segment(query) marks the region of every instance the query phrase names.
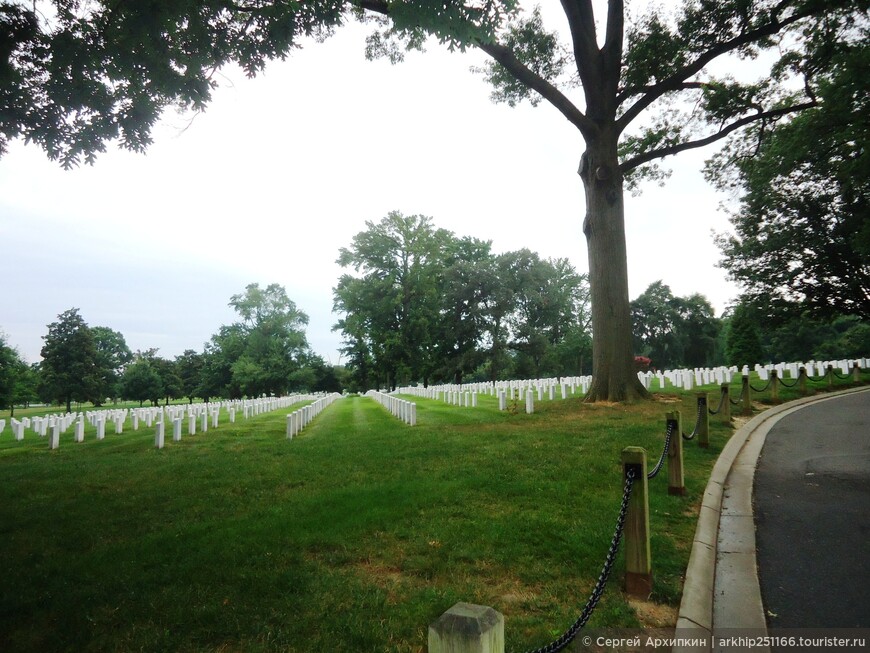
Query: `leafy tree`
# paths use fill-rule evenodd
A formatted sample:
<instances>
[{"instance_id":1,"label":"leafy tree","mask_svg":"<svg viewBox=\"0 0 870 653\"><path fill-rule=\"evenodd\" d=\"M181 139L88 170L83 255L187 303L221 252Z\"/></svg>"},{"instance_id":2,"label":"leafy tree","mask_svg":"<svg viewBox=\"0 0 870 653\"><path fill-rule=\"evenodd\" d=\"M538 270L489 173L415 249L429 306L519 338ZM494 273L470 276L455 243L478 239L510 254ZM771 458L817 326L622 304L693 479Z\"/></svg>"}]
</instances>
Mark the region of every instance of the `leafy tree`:
<instances>
[{"instance_id":1,"label":"leafy tree","mask_svg":"<svg viewBox=\"0 0 870 653\"><path fill-rule=\"evenodd\" d=\"M101 378L98 363L98 354L93 333L80 315L76 307L59 314L58 321L48 325L48 333L43 338L45 343L41 351L41 375L48 395L65 403L67 412L71 411L72 401L85 401L93 399L100 387Z\"/></svg>"},{"instance_id":2,"label":"leafy tree","mask_svg":"<svg viewBox=\"0 0 870 653\"><path fill-rule=\"evenodd\" d=\"M299 387L298 380L294 381L294 375L298 373L308 354L308 345L304 330L308 322L308 316L296 307L295 303L287 297L285 288L277 284L271 284L263 290L256 283L247 285L245 293L232 296L229 305L235 309L243 321L234 325L241 346L238 357L232 361L233 381L246 396L258 396L264 394L281 395L292 387Z\"/></svg>"},{"instance_id":3,"label":"leafy tree","mask_svg":"<svg viewBox=\"0 0 870 653\"><path fill-rule=\"evenodd\" d=\"M181 383L181 395L187 397L191 404L194 397L198 395L202 381L203 361L203 356L193 350L187 349L175 359L176 370Z\"/></svg>"},{"instance_id":4,"label":"leafy tree","mask_svg":"<svg viewBox=\"0 0 870 653\"><path fill-rule=\"evenodd\" d=\"M522 13L516 0L420 2L413 0L363 0L305 3L220 0L204 3L157 0L148 3L56 2L4 3L0 15L4 51L0 103L5 109L0 119L1 149L9 138L23 137L38 144L66 166L92 159L112 138L138 151L149 145L151 126L169 103L201 110L210 99L216 68L235 61L253 76L270 60L285 57L305 36L325 34L350 17L380 16L380 28L370 37L368 53L401 59L402 48L421 48L429 35L452 48L477 47L493 59L485 74L494 87L493 98L513 104L525 100L549 102L581 134L586 146L579 168L586 199L585 233L588 246L592 308L594 380L588 400L618 400L647 395L634 374L625 241L623 191L645 178L662 178L655 161L719 141L749 125L762 125L817 105L817 82L809 44L823 33L838 40L845 26L867 14L867 0L685 0L672 17L654 8L627 25L624 0L609 0L600 35L591 0L564 0L561 4L571 37L567 47L545 26L540 12ZM769 75L755 83L740 83L729 77L713 77L710 64L726 56L755 57L770 52L778 58ZM579 81L580 97L570 98Z\"/></svg>"},{"instance_id":5,"label":"leafy tree","mask_svg":"<svg viewBox=\"0 0 870 653\"><path fill-rule=\"evenodd\" d=\"M742 303L736 306L729 322L726 338L726 343L728 363L739 367L748 366L751 370L755 364L760 364L764 362L764 353L761 340L761 332L756 311L750 304Z\"/></svg>"},{"instance_id":6,"label":"leafy tree","mask_svg":"<svg viewBox=\"0 0 870 653\"><path fill-rule=\"evenodd\" d=\"M434 368L435 376L462 384L464 375L476 369L482 363L483 355L479 345L485 329L484 305L486 296L491 290L491 278L486 274L488 261L492 258L490 242L467 237L462 239L450 238L444 250L443 271L439 276L441 288L437 293L441 303L434 338L434 360L438 361Z\"/></svg>"},{"instance_id":7,"label":"leafy tree","mask_svg":"<svg viewBox=\"0 0 870 653\"><path fill-rule=\"evenodd\" d=\"M813 357L817 360L834 360L860 358L865 356L870 349L870 324L859 320L853 316L842 316L832 322L831 327L834 333L833 337L828 339L813 351Z\"/></svg>"},{"instance_id":8,"label":"leafy tree","mask_svg":"<svg viewBox=\"0 0 870 653\"><path fill-rule=\"evenodd\" d=\"M276 283L263 288L255 283L247 286L245 292L232 296L229 303L240 316L241 321L221 328L205 346L201 359L200 384L195 392L207 399L214 396L234 398L267 394L279 395L301 384L298 373L309 353L304 328L309 318L287 297L285 289ZM190 396L190 385L184 391L184 380L178 379L178 393Z\"/></svg>"},{"instance_id":9,"label":"leafy tree","mask_svg":"<svg viewBox=\"0 0 870 653\"><path fill-rule=\"evenodd\" d=\"M151 360L152 366L159 378L162 392L160 396L164 399L165 405L169 404L170 400L184 396L183 383L178 372L175 362L164 358L155 356Z\"/></svg>"},{"instance_id":10,"label":"leafy tree","mask_svg":"<svg viewBox=\"0 0 870 653\"><path fill-rule=\"evenodd\" d=\"M556 372L551 366L555 346L563 342L568 331L580 317L579 311L589 308L583 303L589 289L585 275L578 275L566 259L542 259L536 254L524 249L515 253L513 287L516 305L509 321L512 333L511 348L517 352L516 373L523 377L538 377Z\"/></svg>"},{"instance_id":11,"label":"leafy tree","mask_svg":"<svg viewBox=\"0 0 870 653\"><path fill-rule=\"evenodd\" d=\"M508 252L496 256L485 271L489 290L484 299L483 313L485 322L485 344L489 345L488 360L489 381L493 381L511 375L513 363L509 353L508 346L511 340L511 318L517 306L515 287L512 280L517 278L518 252Z\"/></svg>"},{"instance_id":12,"label":"leafy tree","mask_svg":"<svg viewBox=\"0 0 870 653\"><path fill-rule=\"evenodd\" d=\"M718 340L721 324L708 300L700 294L694 294L687 297L675 297L670 288L660 280L651 284L644 293L631 302L635 346L638 353L651 359L653 366L660 369L687 367L707 367L718 363Z\"/></svg>"},{"instance_id":13,"label":"leafy tree","mask_svg":"<svg viewBox=\"0 0 870 653\"><path fill-rule=\"evenodd\" d=\"M5 334L0 331L0 408L9 408L10 416L14 415L14 406L21 401L24 395L28 394L30 369L21 358L17 349L8 345Z\"/></svg>"},{"instance_id":14,"label":"leafy tree","mask_svg":"<svg viewBox=\"0 0 870 653\"><path fill-rule=\"evenodd\" d=\"M681 323L680 329L683 340L683 364L688 368L707 367L721 364L721 353L718 346L719 333L722 327L721 320L715 317L715 311L707 299L702 295L696 293L685 298L680 298L678 307Z\"/></svg>"},{"instance_id":15,"label":"leafy tree","mask_svg":"<svg viewBox=\"0 0 870 653\"><path fill-rule=\"evenodd\" d=\"M153 358L146 356L137 356L135 360L125 368L121 381L122 396L126 399L139 401L140 406L146 401L150 401L153 405L157 405L164 391L160 376L155 367Z\"/></svg>"},{"instance_id":16,"label":"leafy tree","mask_svg":"<svg viewBox=\"0 0 870 653\"><path fill-rule=\"evenodd\" d=\"M362 277L342 276L334 292L335 306L340 312L357 315L356 324L365 323L365 330L380 379L390 387L395 387L399 379L427 379L434 366L434 334L439 322L439 275L443 269L444 250L453 237L449 232L433 229L431 218L424 216L405 216L394 210L378 223L366 221L366 230L354 235L350 248L341 248L337 262L344 267L353 267Z\"/></svg>"},{"instance_id":17,"label":"leafy tree","mask_svg":"<svg viewBox=\"0 0 870 653\"><path fill-rule=\"evenodd\" d=\"M95 406L102 405L102 398L116 398L120 393L119 383L124 366L132 361L132 353L127 345L124 336L119 332L100 326L91 328L97 352L97 365L100 377L98 386L95 390L94 401Z\"/></svg>"},{"instance_id":18,"label":"leafy tree","mask_svg":"<svg viewBox=\"0 0 870 653\"><path fill-rule=\"evenodd\" d=\"M829 319L845 313L870 318L870 158L866 149L870 135L870 90L866 72L870 66L867 24L855 28L856 43L844 43L821 32L813 59L818 67L817 106L776 127L759 148L747 142L724 152L708 171L722 186L741 193L739 210L731 216L734 235L721 234L717 240L724 256L721 264L735 281L743 285L745 297L763 307L769 317L781 320L796 316Z\"/></svg>"},{"instance_id":19,"label":"leafy tree","mask_svg":"<svg viewBox=\"0 0 870 653\"><path fill-rule=\"evenodd\" d=\"M243 394L238 384L233 377L233 364L241 355L245 345L244 337L239 325L225 326L220 327L219 331L204 345L201 381L197 394L207 401L212 397L223 397L233 399L241 398Z\"/></svg>"}]
</instances>

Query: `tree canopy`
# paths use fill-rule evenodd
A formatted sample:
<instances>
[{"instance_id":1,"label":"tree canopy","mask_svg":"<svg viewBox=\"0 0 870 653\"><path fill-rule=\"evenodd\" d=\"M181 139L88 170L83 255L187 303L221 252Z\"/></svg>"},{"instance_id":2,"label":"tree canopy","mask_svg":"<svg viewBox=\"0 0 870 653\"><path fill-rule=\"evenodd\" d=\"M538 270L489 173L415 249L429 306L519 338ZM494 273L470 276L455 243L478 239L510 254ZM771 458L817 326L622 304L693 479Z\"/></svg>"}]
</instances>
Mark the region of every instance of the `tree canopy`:
<instances>
[{"instance_id":1,"label":"tree canopy","mask_svg":"<svg viewBox=\"0 0 870 653\"><path fill-rule=\"evenodd\" d=\"M100 387L101 377L98 361L98 354L93 333L76 308L72 308L58 315L58 321L48 325L48 332L44 339L45 343L41 351L42 360L41 369L43 382L48 396L65 402L67 413L71 410L71 401L87 401L93 399Z\"/></svg>"},{"instance_id":2,"label":"tree canopy","mask_svg":"<svg viewBox=\"0 0 870 653\"><path fill-rule=\"evenodd\" d=\"M796 316L831 319L847 313L865 319L870 318L870 138L870 85L865 72L870 68L869 26L856 27L855 43L822 42L818 47L835 49L819 74L818 95L819 105L776 127L760 147L745 142L723 153L709 171L724 186L740 194L738 210L730 217L735 233L719 235L718 242L723 254L721 265L744 289L745 298L763 307L769 318L781 320Z\"/></svg>"},{"instance_id":3,"label":"tree canopy","mask_svg":"<svg viewBox=\"0 0 870 653\"><path fill-rule=\"evenodd\" d=\"M378 222L366 222L367 229L355 235L350 246L341 249L338 263L357 272L343 274L334 290L334 309L342 315L334 328L343 333L348 363L360 388L415 382L461 382L470 374L494 379L510 375L529 376L578 374L589 355L588 292L584 277L576 273L566 259L545 260L528 250L493 255L490 243L435 228L430 216L406 216L395 210Z\"/></svg>"},{"instance_id":4,"label":"tree canopy","mask_svg":"<svg viewBox=\"0 0 870 653\"><path fill-rule=\"evenodd\" d=\"M561 6L570 37L566 45L545 25L541 11L524 12L516 0L426 2L419 0L319 0L291 3L262 0L216 0L209 2L158 0L146 3L53 1L27 3L3 1L0 5L0 67L0 149L13 137L34 141L65 166L91 160L112 139L133 150L145 149L160 111L172 104L199 110L209 102L216 69L235 61L253 76L271 59L284 58L308 36L325 35L347 20L376 16L368 54L385 54L397 61L405 48L420 48L430 35L452 48L477 47L493 60L485 70L497 100L547 102L560 112L586 142L579 169L587 200L583 229L587 239L592 310L594 380L588 398L617 400L647 395L634 374L625 242L623 191L644 179L664 176L655 164L663 158L716 142L756 125L753 135L763 137L776 120L819 105L820 64L837 48L814 47L818 43L850 39L852 26L866 20L868 0L685 0L673 11L653 6L633 20L627 20L624 0L608 0L603 18L597 24L593 0L562 0ZM732 76L715 74L711 65L726 56L749 59L768 53L774 64L756 81L742 82Z\"/></svg>"},{"instance_id":5,"label":"tree canopy","mask_svg":"<svg viewBox=\"0 0 870 653\"><path fill-rule=\"evenodd\" d=\"M636 353L650 358L654 367L661 369L674 369L684 367L710 367L718 363L717 343L721 326L720 320L715 318L713 308L705 297L696 293L688 297L675 297L668 286L658 280L652 284L639 296L631 304L634 327Z\"/></svg>"},{"instance_id":6,"label":"tree canopy","mask_svg":"<svg viewBox=\"0 0 870 653\"><path fill-rule=\"evenodd\" d=\"M228 304L235 309L242 321L223 326L204 347L202 363L202 381L198 391L204 396L239 397L243 396L280 395L300 386L302 382L297 376L310 354L304 330L309 318L288 297L284 288L278 284L271 284L264 289L255 282L247 286L244 292L232 296ZM185 380L179 379L178 384L182 388Z\"/></svg>"}]
</instances>

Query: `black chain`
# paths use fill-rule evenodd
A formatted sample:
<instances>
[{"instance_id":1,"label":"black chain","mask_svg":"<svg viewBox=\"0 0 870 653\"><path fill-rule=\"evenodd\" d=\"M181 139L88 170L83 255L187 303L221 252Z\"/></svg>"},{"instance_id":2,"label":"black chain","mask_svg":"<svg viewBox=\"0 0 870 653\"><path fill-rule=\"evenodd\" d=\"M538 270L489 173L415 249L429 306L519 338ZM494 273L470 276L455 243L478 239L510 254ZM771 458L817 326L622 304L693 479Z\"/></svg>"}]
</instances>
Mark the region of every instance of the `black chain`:
<instances>
[{"instance_id":1,"label":"black chain","mask_svg":"<svg viewBox=\"0 0 870 653\"><path fill-rule=\"evenodd\" d=\"M703 409L706 405L706 401L702 400L698 400L697 405L697 409L696 422L692 433L688 435L682 432L682 436L684 440L689 441L693 439L699 432L701 423Z\"/></svg>"},{"instance_id":2,"label":"black chain","mask_svg":"<svg viewBox=\"0 0 870 653\"><path fill-rule=\"evenodd\" d=\"M720 397L720 401L719 405L715 411L707 409L711 415L715 415L719 413L723 407L726 395L727 394L725 389L722 389Z\"/></svg>"},{"instance_id":3,"label":"black chain","mask_svg":"<svg viewBox=\"0 0 870 653\"><path fill-rule=\"evenodd\" d=\"M670 442L676 423L674 420L668 420L667 425L667 430L664 448L659 460L654 469L647 474L647 479L652 479L658 474L662 467L668 452Z\"/></svg>"},{"instance_id":4,"label":"black chain","mask_svg":"<svg viewBox=\"0 0 870 653\"><path fill-rule=\"evenodd\" d=\"M843 375L839 373L835 370L832 370L835 377L842 380L850 379L852 375L851 374L847 374Z\"/></svg>"},{"instance_id":5,"label":"black chain","mask_svg":"<svg viewBox=\"0 0 870 653\"><path fill-rule=\"evenodd\" d=\"M545 646L534 650L528 653L556 653L563 650L576 636L579 631L584 627L595 609L603 593L616 557L622 535L636 471L635 467L627 467L622 500L615 531L601 572L594 588L581 614L568 630L556 640Z\"/></svg>"},{"instance_id":6,"label":"black chain","mask_svg":"<svg viewBox=\"0 0 870 653\"><path fill-rule=\"evenodd\" d=\"M756 388L750 384L749 383L749 387L754 391L759 393L763 392L768 389L771 384L772 380L773 379L769 378L767 383L764 387L760 388Z\"/></svg>"},{"instance_id":7,"label":"black chain","mask_svg":"<svg viewBox=\"0 0 870 653\"><path fill-rule=\"evenodd\" d=\"M789 384L785 382L783 378L779 378L779 381L784 387L789 388L795 387L798 383L800 379L800 377L797 378L799 379L795 379L793 383Z\"/></svg>"}]
</instances>

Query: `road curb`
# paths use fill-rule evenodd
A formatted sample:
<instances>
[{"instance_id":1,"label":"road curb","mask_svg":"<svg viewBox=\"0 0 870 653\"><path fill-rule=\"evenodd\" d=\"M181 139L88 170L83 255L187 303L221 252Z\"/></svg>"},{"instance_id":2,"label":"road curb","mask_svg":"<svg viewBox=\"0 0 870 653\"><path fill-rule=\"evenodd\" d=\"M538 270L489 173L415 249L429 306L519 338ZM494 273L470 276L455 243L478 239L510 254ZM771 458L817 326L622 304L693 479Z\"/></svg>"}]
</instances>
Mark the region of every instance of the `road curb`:
<instances>
[{"instance_id":1,"label":"road curb","mask_svg":"<svg viewBox=\"0 0 870 653\"><path fill-rule=\"evenodd\" d=\"M731 599L740 603L738 610L719 609L718 613L738 618L746 623L716 624L720 627L766 629L755 561L755 535L752 520L739 519L741 531L736 537L741 543L736 551L720 551L719 541L726 487L734 470L735 491L727 496L726 517L752 516L752 477L767 433L777 421L786 415L807 405L836 397L870 390L867 386L803 398L762 411L733 433L717 459L704 493L685 577L677 624L677 637L683 631L696 641L693 646L674 646L672 652L677 653L712 651L717 562L721 555L729 555L729 566L736 562L736 568L728 569L729 579L739 581L741 592L730 592ZM697 646L698 635L704 635L707 646Z\"/></svg>"}]
</instances>

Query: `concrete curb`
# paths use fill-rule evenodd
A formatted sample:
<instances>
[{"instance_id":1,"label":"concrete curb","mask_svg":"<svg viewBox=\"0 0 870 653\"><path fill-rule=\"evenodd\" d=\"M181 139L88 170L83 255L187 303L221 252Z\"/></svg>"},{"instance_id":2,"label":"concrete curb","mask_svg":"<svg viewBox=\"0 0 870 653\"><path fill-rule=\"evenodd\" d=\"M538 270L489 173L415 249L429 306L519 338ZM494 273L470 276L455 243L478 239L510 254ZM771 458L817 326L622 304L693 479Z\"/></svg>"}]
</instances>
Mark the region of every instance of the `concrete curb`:
<instances>
[{"instance_id":1,"label":"concrete curb","mask_svg":"<svg viewBox=\"0 0 870 653\"><path fill-rule=\"evenodd\" d=\"M704 494L686 573L677 625L677 636L684 633L695 639L702 637L709 646L673 647L674 653L712 650L714 628L743 628L762 629L766 634L766 621L759 588L755 555L755 534L752 504L752 485L755 467L767 433L779 419L807 405L840 396L870 390L866 386L833 393L807 397L771 408L755 416L733 434L717 459ZM729 592L719 589L720 602L716 604L717 582L728 584Z\"/></svg>"}]
</instances>

